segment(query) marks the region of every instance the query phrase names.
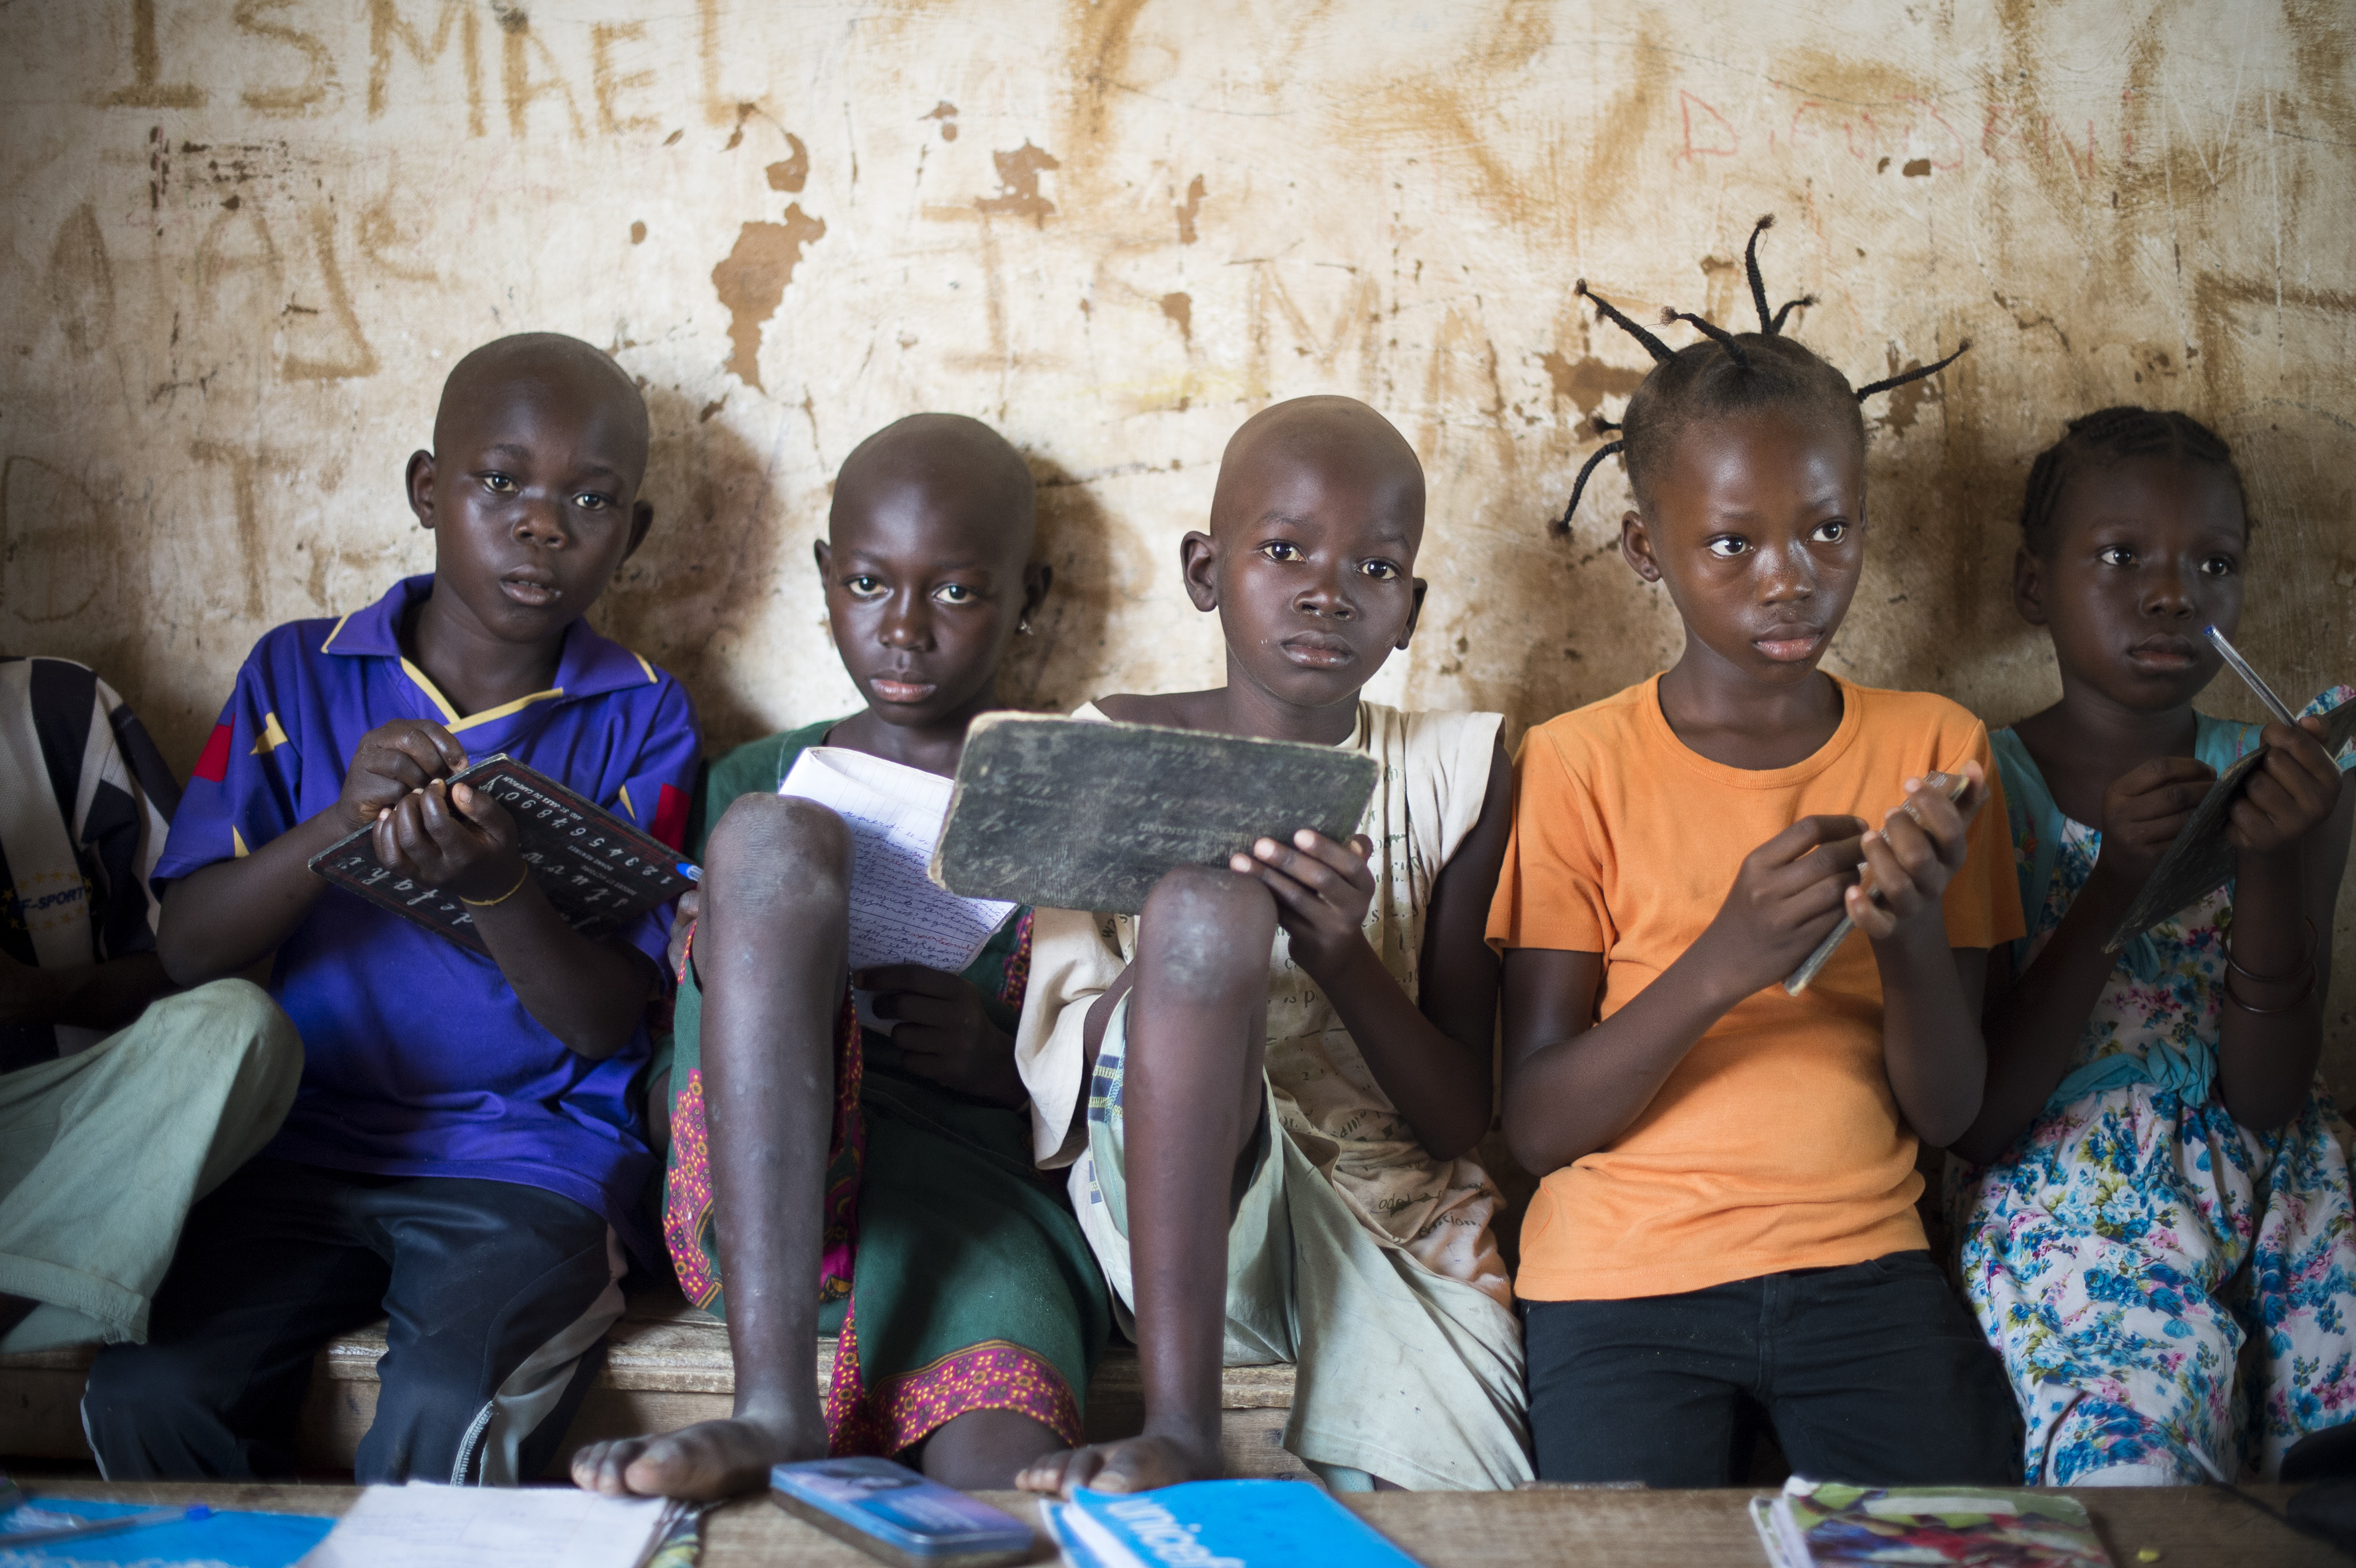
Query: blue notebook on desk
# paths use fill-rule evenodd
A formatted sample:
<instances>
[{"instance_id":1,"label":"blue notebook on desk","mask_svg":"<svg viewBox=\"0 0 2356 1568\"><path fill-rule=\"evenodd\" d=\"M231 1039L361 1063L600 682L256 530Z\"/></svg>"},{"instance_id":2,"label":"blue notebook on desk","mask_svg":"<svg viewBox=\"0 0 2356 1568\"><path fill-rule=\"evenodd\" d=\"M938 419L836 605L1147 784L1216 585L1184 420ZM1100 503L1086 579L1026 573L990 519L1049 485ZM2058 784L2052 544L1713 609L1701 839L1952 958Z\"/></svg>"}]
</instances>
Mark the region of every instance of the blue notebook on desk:
<instances>
[{"instance_id":1,"label":"blue notebook on desk","mask_svg":"<svg viewBox=\"0 0 2356 1568\"><path fill-rule=\"evenodd\" d=\"M1413 1560L1321 1489L1301 1481L1225 1480L1188 1483L1130 1495L1081 1490L1071 1502L1045 1504L1041 1510L1074 1568L1417 1568Z\"/></svg>"},{"instance_id":2,"label":"blue notebook on desk","mask_svg":"<svg viewBox=\"0 0 2356 1568\"><path fill-rule=\"evenodd\" d=\"M336 1521L328 1517L221 1510L199 1520L153 1524L118 1532L59 1541L0 1547L0 1568L177 1568L184 1563L206 1568L290 1568L328 1534ZM74 1500L42 1497L0 1514L0 1536L39 1528L67 1519L93 1520L151 1512L151 1505Z\"/></svg>"}]
</instances>

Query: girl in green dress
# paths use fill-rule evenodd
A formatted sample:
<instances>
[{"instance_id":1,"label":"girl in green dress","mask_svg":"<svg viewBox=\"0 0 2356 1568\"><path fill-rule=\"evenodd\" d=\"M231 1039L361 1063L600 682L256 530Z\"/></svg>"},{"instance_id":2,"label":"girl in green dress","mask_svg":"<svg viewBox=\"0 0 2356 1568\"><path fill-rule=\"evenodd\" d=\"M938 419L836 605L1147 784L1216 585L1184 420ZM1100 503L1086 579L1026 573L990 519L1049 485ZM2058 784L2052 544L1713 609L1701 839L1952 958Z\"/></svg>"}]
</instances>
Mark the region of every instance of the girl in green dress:
<instances>
[{"instance_id":1,"label":"girl in green dress","mask_svg":"<svg viewBox=\"0 0 2356 1568\"><path fill-rule=\"evenodd\" d=\"M1002 1488L1028 1462L1081 1440L1081 1398L1110 1326L1106 1286L1059 1187L1033 1171L1029 1103L1012 1057L1028 965L1030 911L1018 908L961 975L909 965L846 972L850 836L826 808L775 792L803 749L831 745L944 775L954 771L970 720L992 707L998 664L1049 588L1050 569L1033 562L1033 485L1021 456L989 427L958 416L926 413L890 425L856 448L839 473L827 540L815 547L835 644L868 705L859 713L743 746L711 766L700 789L688 846L707 866L701 890L681 908L674 1057L653 1086L669 1110L670 1148L662 1207L669 1250L689 1299L728 1318L735 1375L735 1414L671 1434L592 1445L575 1458L574 1479L595 1490L713 1498L762 1484L770 1464L836 1454L896 1455L952 1486ZM811 1369L821 1327L839 1336L822 1408ZM862 1029L850 1003L856 985L893 1033Z\"/></svg>"}]
</instances>

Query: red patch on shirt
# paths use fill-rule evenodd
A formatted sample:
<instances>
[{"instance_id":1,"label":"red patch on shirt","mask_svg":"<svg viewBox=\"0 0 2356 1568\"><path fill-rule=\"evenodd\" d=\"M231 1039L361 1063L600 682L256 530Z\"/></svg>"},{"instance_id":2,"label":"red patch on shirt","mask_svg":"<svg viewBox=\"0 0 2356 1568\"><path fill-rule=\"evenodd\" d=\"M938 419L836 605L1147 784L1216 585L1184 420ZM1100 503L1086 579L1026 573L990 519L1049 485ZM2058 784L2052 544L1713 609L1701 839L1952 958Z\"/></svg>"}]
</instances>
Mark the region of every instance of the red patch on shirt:
<instances>
[{"instance_id":1,"label":"red patch on shirt","mask_svg":"<svg viewBox=\"0 0 2356 1568\"><path fill-rule=\"evenodd\" d=\"M689 794L672 785L666 783L660 786L657 809L650 831L657 839L676 850L682 845L691 803Z\"/></svg>"},{"instance_id":2,"label":"red patch on shirt","mask_svg":"<svg viewBox=\"0 0 2356 1568\"><path fill-rule=\"evenodd\" d=\"M212 731L193 769L194 778L219 784L224 780L230 757L233 735L232 726L227 724L219 724Z\"/></svg>"}]
</instances>

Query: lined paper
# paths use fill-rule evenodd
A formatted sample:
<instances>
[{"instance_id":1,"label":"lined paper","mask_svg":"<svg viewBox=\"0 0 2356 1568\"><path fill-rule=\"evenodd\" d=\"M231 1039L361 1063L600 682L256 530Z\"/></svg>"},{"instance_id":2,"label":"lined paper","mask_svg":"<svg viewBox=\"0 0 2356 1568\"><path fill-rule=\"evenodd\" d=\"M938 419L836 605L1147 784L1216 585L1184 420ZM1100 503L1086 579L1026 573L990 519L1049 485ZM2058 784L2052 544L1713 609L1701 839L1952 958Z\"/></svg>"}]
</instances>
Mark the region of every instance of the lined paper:
<instances>
[{"instance_id":1,"label":"lined paper","mask_svg":"<svg viewBox=\"0 0 2356 1568\"><path fill-rule=\"evenodd\" d=\"M886 964L914 963L957 974L972 961L1016 906L1011 902L960 897L934 885L926 870L953 793L952 779L844 748L815 746L801 753L777 793L809 800L835 811L850 830L855 851L850 901L849 964L854 970Z\"/></svg>"}]
</instances>

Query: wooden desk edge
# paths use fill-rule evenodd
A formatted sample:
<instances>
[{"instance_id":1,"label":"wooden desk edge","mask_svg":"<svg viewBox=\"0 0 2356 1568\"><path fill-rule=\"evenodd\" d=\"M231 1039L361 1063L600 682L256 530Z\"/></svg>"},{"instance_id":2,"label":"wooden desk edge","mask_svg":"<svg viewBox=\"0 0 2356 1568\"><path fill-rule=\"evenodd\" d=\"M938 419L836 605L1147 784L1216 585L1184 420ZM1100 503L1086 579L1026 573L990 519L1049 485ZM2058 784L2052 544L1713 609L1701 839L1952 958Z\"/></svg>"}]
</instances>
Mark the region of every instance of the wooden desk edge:
<instances>
[{"instance_id":1,"label":"wooden desk edge","mask_svg":"<svg viewBox=\"0 0 2356 1568\"><path fill-rule=\"evenodd\" d=\"M1431 1565L1653 1561L1759 1567L1765 1561L1747 1515L1748 1500L1771 1489L1730 1488L1707 1491L1537 1490L1506 1493L1392 1493L1347 1495L1341 1500L1411 1555ZM2089 1510L2116 1568L2138 1568L2138 1551L2158 1550L2160 1567L2227 1561L2256 1565L2342 1563L2335 1550L2276 1520L2295 1488L2276 1486L2245 1487L2241 1497L2219 1487L2069 1489ZM873 1562L753 1495L727 1504L707 1521L705 1564L713 1568L786 1561L819 1568L852 1568ZM79 1483L34 1479L27 1495L169 1505L200 1502L223 1509L339 1515L359 1494L358 1487L311 1484ZM1038 1527L1037 1497L995 1492L977 1496ZM1033 1563L1053 1560L1043 1533Z\"/></svg>"}]
</instances>

